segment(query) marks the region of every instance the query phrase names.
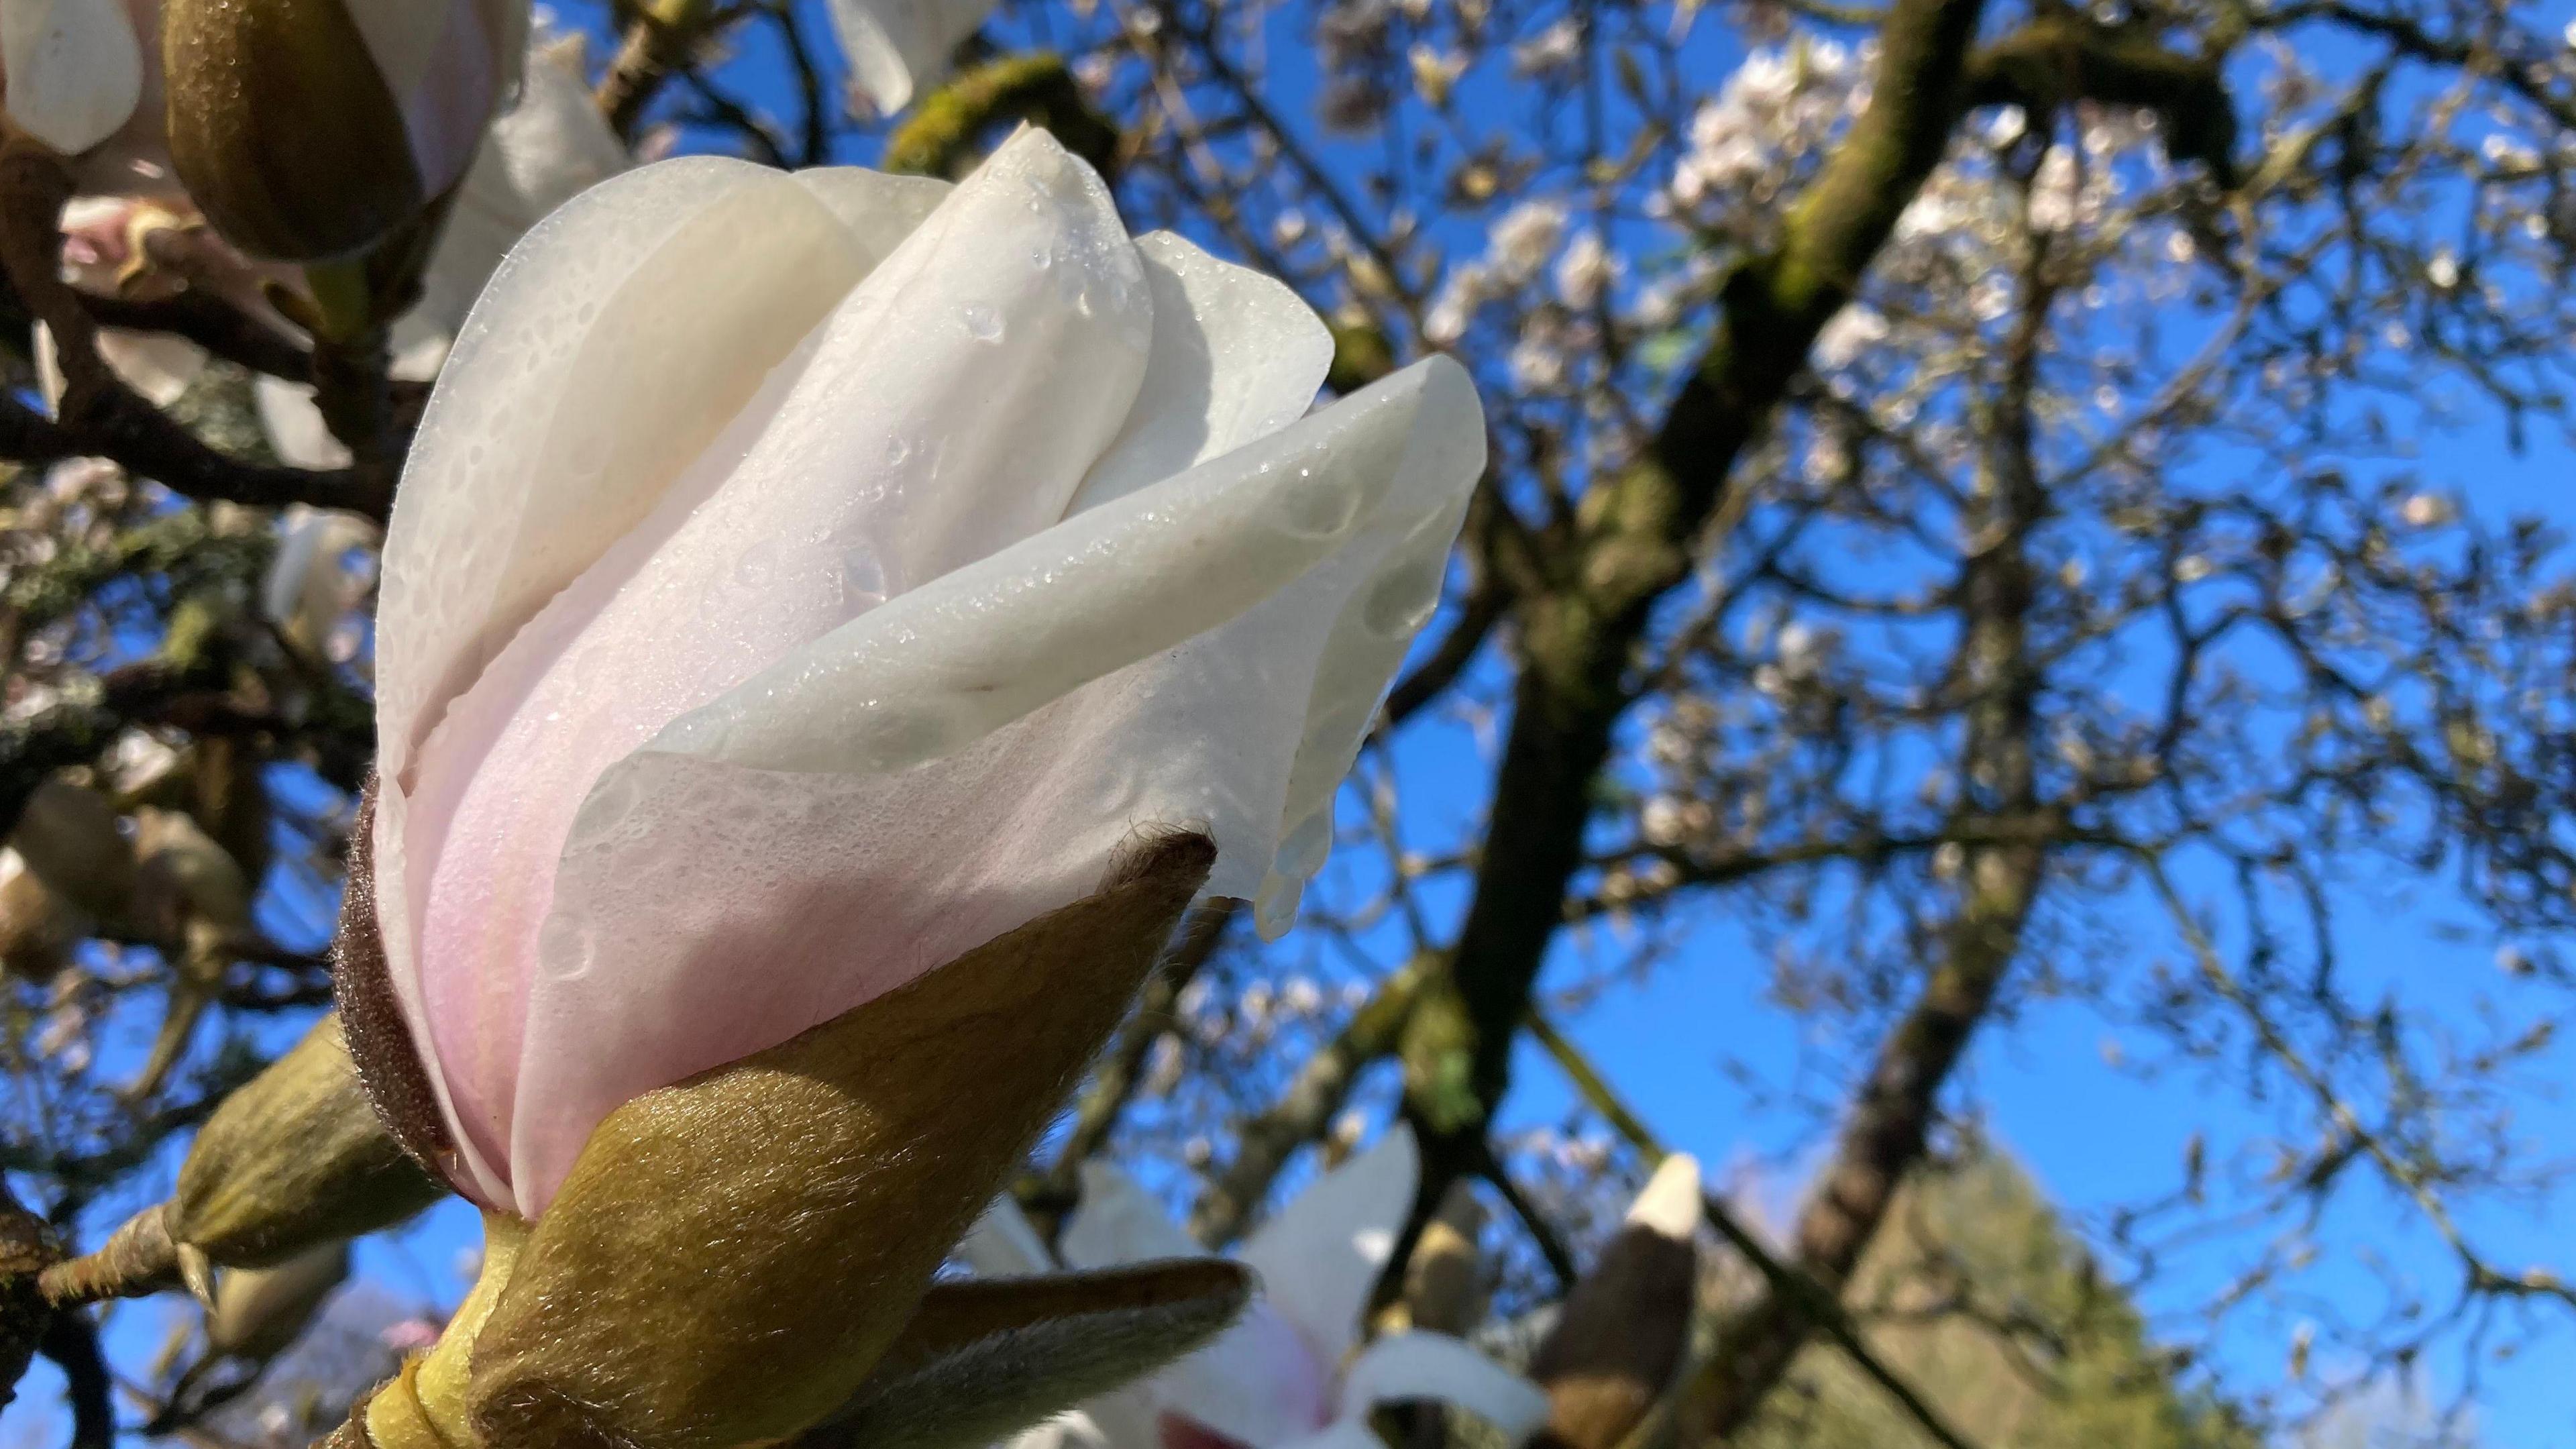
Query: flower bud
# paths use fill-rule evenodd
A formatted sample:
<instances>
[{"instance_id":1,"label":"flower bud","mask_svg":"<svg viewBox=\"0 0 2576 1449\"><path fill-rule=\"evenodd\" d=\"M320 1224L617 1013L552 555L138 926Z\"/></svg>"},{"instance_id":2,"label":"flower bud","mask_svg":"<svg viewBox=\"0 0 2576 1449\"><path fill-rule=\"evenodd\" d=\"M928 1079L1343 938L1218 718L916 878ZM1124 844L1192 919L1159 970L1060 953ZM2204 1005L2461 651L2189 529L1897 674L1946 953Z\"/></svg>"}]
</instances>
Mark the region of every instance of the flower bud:
<instances>
[{"instance_id":1,"label":"flower bud","mask_svg":"<svg viewBox=\"0 0 2576 1449\"><path fill-rule=\"evenodd\" d=\"M99 791L55 777L39 785L30 795L9 843L37 879L74 909L93 920L121 921L128 915L136 874L135 850L120 829L114 805Z\"/></svg>"},{"instance_id":2,"label":"flower bud","mask_svg":"<svg viewBox=\"0 0 2576 1449\"><path fill-rule=\"evenodd\" d=\"M282 260L321 260L355 253L411 219L456 184L476 150L486 125L515 79L528 23L526 0L167 0L162 36L171 152L178 175L217 229L247 252Z\"/></svg>"},{"instance_id":3,"label":"flower bud","mask_svg":"<svg viewBox=\"0 0 2576 1449\"><path fill-rule=\"evenodd\" d=\"M1387 1325L1385 1331L1426 1330L1464 1337L1484 1320L1487 1301L1478 1241L1487 1215L1464 1182L1453 1184L1443 1199L1439 1211L1426 1225L1406 1263L1403 1295L1393 1315L1402 1321Z\"/></svg>"},{"instance_id":4,"label":"flower bud","mask_svg":"<svg viewBox=\"0 0 2576 1449\"><path fill-rule=\"evenodd\" d=\"M625 1103L600 1124L530 1236L472 1347L465 1416L486 1445L633 1445L664 1449L725 1449L799 1434L848 1405L914 1318L939 1264L1066 1095L1089 1056L1109 1034L1210 865L1216 848L1204 835L1176 835L1137 848L1100 892L1038 919L780 1046Z\"/></svg>"},{"instance_id":5,"label":"flower bud","mask_svg":"<svg viewBox=\"0 0 2576 1449\"><path fill-rule=\"evenodd\" d=\"M166 1211L174 1240L202 1248L214 1262L230 1266L272 1265L316 1243L359 1236L403 1221L443 1196L444 1190L401 1150L381 1125L360 1088L336 1014L324 1016L295 1047L226 1099L195 1138Z\"/></svg>"},{"instance_id":6,"label":"flower bud","mask_svg":"<svg viewBox=\"0 0 2576 1449\"><path fill-rule=\"evenodd\" d=\"M181 1168L173 1197L130 1220L100 1251L48 1274L48 1291L58 1298L145 1291L183 1276L201 1297L208 1297L210 1263L242 1268L273 1266L319 1246L388 1227L413 1215L443 1195L443 1189L406 1155L381 1125L360 1088L336 1014L321 1019L295 1047L228 1097L200 1129Z\"/></svg>"},{"instance_id":7,"label":"flower bud","mask_svg":"<svg viewBox=\"0 0 2576 1449\"><path fill-rule=\"evenodd\" d=\"M1549 1393L1550 1412L1542 1449L1617 1449L1646 1416L1675 1373L1688 1342L1698 1276L1694 1236L1702 1220L1699 1167L1693 1158L1678 1154L1665 1159L1630 1208L1621 1231L1609 1242L1591 1271L1573 1287L1554 1326L1533 1357L1529 1375Z\"/></svg>"}]
</instances>

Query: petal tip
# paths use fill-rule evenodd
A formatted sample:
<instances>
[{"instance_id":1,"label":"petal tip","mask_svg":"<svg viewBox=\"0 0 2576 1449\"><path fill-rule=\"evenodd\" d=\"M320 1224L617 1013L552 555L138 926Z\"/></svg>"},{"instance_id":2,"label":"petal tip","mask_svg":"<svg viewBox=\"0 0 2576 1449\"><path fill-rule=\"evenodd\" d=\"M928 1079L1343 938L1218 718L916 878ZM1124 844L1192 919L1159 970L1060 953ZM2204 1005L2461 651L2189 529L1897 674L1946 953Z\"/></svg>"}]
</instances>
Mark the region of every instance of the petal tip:
<instances>
[{"instance_id":1,"label":"petal tip","mask_svg":"<svg viewBox=\"0 0 2576 1449\"><path fill-rule=\"evenodd\" d=\"M1629 1225L1643 1228L1671 1240L1686 1241L1695 1234L1702 1220L1701 1173L1695 1157L1678 1153L1666 1157L1637 1195L1624 1218Z\"/></svg>"}]
</instances>

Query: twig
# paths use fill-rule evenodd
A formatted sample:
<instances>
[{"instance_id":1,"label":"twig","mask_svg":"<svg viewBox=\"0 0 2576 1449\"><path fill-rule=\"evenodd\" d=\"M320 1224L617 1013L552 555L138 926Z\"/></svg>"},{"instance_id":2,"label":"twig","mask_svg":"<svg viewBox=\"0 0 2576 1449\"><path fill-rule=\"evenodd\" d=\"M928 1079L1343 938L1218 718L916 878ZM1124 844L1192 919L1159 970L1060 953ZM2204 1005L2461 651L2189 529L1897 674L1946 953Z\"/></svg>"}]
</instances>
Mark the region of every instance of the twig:
<instances>
[{"instance_id":1,"label":"twig","mask_svg":"<svg viewBox=\"0 0 2576 1449\"><path fill-rule=\"evenodd\" d=\"M74 1420L69 1449L114 1449L117 1427L111 1394L112 1385L99 1345L96 1328L86 1311L72 1308L55 1311L39 1350L61 1370L66 1382L65 1396Z\"/></svg>"}]
</instances>

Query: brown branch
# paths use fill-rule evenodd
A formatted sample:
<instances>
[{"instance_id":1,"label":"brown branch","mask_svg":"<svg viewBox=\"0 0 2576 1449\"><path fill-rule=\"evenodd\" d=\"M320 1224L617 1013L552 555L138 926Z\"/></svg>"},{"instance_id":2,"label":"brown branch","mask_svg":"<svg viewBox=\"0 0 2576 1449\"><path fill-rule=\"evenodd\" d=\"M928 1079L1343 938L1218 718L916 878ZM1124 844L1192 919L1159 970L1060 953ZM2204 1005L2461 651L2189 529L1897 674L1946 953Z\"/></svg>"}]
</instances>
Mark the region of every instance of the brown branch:
<instances>
[{"instance_id":1,"label":"brown branch","mask_svg":"<svg viewBox=\"0 0 2576 1449\"><path fill-rule=\"evenodd\" d=\"M70 1307L53 1313L39 1350L58 1367L65 1377L65 1397L74 1418L69 1449L114 1449L118 1433L113 1407L112 1384L100 1347L96 1327L86 1311Z\"/></svg>"},{"instance_id":2,"label":"brown branch","mask_svg":"<svg viewBox=\"0 0 2576 1449\"><path fill-rule=\"evenodd\" d=\"M1943 152L1962 107L1962 74L1981 11L1980 0L1898 0L1888 10L1871 102L1787 221L1779 248L1738 267L1723 291L1717 335L1685 384L1645 461L1595 486L1569 555L1549 561L1548 587L1520 600L1516 614L1524 661L1493 799L1484 862L1453 958L1406 1027L1407 1109L1425 1143L1425 1184L1394 1260L1400 1262L1450 1183L1473 1171L1510 1080L1512 1047L1582 854L1595 785L1630 697L1625 677L1657 601L1690 578L1693 544L1728 492L1728 478L1801 369L1815 336L1844 304Z\"/></svg>"},{"instance_id":3,"label":"brown branch","mask_svg":"<svg viewBox=\"0 0 2576 1449\"><path fill-rule=\"evenodd\" d=\"M258 372L297 382L311 382L313 360L306 349L215 295L188 289L166 298L153 299L100 296L85 292L80 294L91 316L100 326L133 331L165 333L187 339L216 357Z\"/></svg>"},{"instance_id":4,"label":"brown branch","mask_svg":"<svg viewBox=\"0 0 2576 1449\"><path fill-rule=\"evenodd\" d=\"M632 144L647 108L673 77L693 64L703 44L712 37L722 18L710 0L652 0L636 7L636 16L594 94L594 103L621 140Z\"/></svg>"},{"instance_id":5,"label":"brown branch","mask_svg":"<svg viewBox=\"0 0 2576 1449\"><path fill-rule=\"evenodd\" d=\"M2072 10L2042 14L2011 36L1976 51L1967 67L1967 102L1970 106L2017 105L2037 115L2056 111L2079 99L2152 111L2159 118L2164 146L2173 160L2200 160L2223 187L2234 185L2237 126L2217 60L2165 50L2148 30L2102 24Z\"/></svg>"},{"instance_id":6,"label":"brown branch","mask_svg":"<svg viewBox=\"0 0 2576 1449\"><path fill-rule=\"evenodd\" d=\"M1833 1157L1799 1215L1792 1242L1800 1281L1776 1284L1722 1327L1716 1350L1691 1383L1683 1414L1693 1442L1726 1443L1743 1431L1825 1319L1808 1286L1838 1301L1894 1203L1897 1191L1927 1151L1939 1097L2016 957L2045 872L2049 843L2027 840L1970 847L1965 853L1961 904L1944 932L1940 956L1913 1005L1883 1042L1842 1127ZM1977 537L1992 541L1968 558L1959 587L1965 626L1954 670L1969 695L1959 777L1972 783L1959 814L1972 818L1992 810L2025 817L2037 811L2033 749L2038 681L2031 659L2028 620L2038 588L2025 541L2047 506L2034 464L2032 402L2053 286L2047 279L2047 241L2034 232L2022 276L2018 313L2002 347L2005 374L1983 419L1989 437L1971 512Z\"/></svg>"}]
</instances>

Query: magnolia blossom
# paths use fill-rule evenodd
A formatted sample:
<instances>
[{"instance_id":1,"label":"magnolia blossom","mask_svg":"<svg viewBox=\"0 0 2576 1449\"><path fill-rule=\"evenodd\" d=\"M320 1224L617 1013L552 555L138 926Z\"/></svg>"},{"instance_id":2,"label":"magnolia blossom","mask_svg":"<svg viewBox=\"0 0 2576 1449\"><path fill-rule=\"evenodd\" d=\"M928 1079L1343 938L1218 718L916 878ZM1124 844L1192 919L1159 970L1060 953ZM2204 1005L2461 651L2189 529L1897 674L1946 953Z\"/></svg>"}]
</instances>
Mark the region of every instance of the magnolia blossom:
<instances>
[{"instance_id":1,"label":"magnolia blossom","mask_svg":"<svg viewBox=\"0 0 2576 1449\"><path fill-rule=\"evenodd\" d=\"M1411 1130L1399 1125L1373 1147L1315 1182L1250 1236L1239 1257L1262 1276L1264 1291L1242 1321L1211 1345L1138 1383L1093 1400L1074 1414L1023 1436L1013 1449L1290 1449L1367 1449L1380 1443L1366 1420L1378 1404L1422 1400L1450 1402L1491 1422L1512 1445L1525 1440L1547 1416L1548 1401L1536 1388L1453 1336L1421 1330L1389 1334L1361 1347L1364 1315L1414 1196L1420 1170ZM1061 1234L1063 1266L1081 1269L1205 1253L1137 1183L1113 1166L1085 1163L1081 1203ZM996 1204L960 1249L977 1272L998 1277L1047 1271L1054 1264L1008 1200Z\"/></svg>"},{"instance_id":2,"label":"magnolia blossom","mask_svg":"<svg viewBox=\"0 0 2576 1449\"><path fill-rule=\"evenodd\" d=\"M1328 331L1288 289L1165 234L1129 239L1099 178L1042 132L1023 131L962 185L838 168L788 175L716 157L669 160L592 188L532 231L476 306L425 414L386 537L377 646L379 777L373 869L389 979L457 1145L450 1175L483 1202L540 1213L599 1119L635 1094L780 1043L1091 890L1137 830L1200 829L1219 846L1209 886L1279 928L1330 844L1332 797L1412 636L1431 613L1483 449L1481 412L1461 368L1435 358L1307 416L1333 353Z\"/></svg>"},{"instance_id":3,"label":"magnolia blossom","mask_svg":"<svg viewBox=\"0 0 2576 1449\"><path fill-rule=\"evenodd\" d=\"M851 86L881 114L891 114L907 107L919 89L944 79L954 50L978 30L997 0L830 0L830 13L850 72Z\"/></svg>"}]
</instances>

